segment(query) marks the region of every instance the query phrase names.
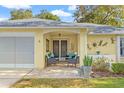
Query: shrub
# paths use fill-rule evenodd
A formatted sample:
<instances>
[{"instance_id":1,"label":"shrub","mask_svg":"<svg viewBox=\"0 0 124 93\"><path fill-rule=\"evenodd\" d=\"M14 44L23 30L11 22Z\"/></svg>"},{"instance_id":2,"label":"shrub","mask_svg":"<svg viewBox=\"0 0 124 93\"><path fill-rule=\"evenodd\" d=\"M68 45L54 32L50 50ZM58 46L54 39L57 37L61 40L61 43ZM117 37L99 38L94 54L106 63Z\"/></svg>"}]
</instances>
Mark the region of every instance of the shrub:
<instances>
[{"instance_id":1,"label":"shrub","mask_svg":"<svg viewBox=\"0 0 124 93\"><path fill-rule=\"evenodd\" d=\"M101 58L96 58L93 63L93 70L98 71L109 71L109 66L110 68L109 62L110 62L108 58L103 57Z\"/></svg>"},{"instance_id":2,"label":"shrub","mask_svg":"<svg viewBox=\"0 0 124 93\"><path fill-rule=\"evenodd\" d=\"M89 56L85 56L83 62L84 66L91 66L93 61L93 58Z\"/></svg>"},{"instance_id":3,"label":"shrub","mask_svg":"<svg viewBox=\"0 0 124 93\"><path fill-rule=\"evenodd\" d=\"M115 73L120 74L124 74L124 63L112 63L112 71Z\"/></svg>"}]
</instances>

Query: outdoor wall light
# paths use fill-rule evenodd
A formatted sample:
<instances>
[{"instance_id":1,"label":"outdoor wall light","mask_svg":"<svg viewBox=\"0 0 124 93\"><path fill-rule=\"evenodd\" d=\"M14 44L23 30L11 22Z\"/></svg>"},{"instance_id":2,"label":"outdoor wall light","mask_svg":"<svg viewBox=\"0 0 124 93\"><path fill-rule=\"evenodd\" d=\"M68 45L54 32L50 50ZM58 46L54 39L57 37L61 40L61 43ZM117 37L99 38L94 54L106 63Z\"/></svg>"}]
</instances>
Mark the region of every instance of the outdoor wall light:
<instances>
[{"instance_id":1,"label":"outdoor wall light","mask_svg":"<svg viewBox=\"0 0 124 93\"><path fill-rule=\"evenodd\" d=\"M61 33L58 34L60 38L61 34Z\"/></svg>"}]
</instances>

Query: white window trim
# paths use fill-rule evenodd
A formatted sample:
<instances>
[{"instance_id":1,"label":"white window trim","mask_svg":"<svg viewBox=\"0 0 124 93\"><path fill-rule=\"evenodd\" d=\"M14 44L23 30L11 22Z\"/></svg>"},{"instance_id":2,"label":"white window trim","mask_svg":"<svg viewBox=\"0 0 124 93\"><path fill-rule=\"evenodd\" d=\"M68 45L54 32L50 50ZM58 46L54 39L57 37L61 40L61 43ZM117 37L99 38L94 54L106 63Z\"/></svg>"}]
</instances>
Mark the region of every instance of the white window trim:
<instances>
[{"instance_id":1,"label":"white window trim","mask_svg":"<svg viewBox=\"0 0 124 93\"><path fill-rule=\"evenodd\" d=\"M120 53L121 52L120 49L120 39L123 38L124 38L124 36L117 36L117 60L120 61L120 58L124 58L124 56L121 56Z\"/></svg>"},{"instance_id":2,"label":"white window trim","mask_svg":"<svg viewBox=\"0 0 124 93\"><path fill-rule=\"evenodd\" d=\"M117 46L117 60L120 61L120 36L117 36L116 40L117 38L116 42L117 40L116 48Z\"/></svg>"}]
</instances>

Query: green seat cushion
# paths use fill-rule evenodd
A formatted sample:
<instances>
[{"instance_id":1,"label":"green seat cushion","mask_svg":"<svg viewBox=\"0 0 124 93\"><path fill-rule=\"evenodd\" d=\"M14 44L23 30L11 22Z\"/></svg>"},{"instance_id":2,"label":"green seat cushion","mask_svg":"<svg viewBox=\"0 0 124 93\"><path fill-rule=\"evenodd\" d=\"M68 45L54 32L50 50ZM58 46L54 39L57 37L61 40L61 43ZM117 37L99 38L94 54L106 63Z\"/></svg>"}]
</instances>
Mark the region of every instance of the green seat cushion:
<instances>
[{"instance_id":1,"label":"green seat cushion","mask_svg":"<svg viewBox=\"0 0 124 93\"><path fill-rule=\"evenodd\" d=\"M48 59L51 58L55 57L54 56L54 54L50 52L49 51L46 55Z\"/></svg>"},{"instance_id":2,"label":"green seat cushion","mask_svg":"<svg viewBox=\"0 0 124 93\"><path fill-rule=\"evenodd\" d=\"M52 52L50 57L53 58L54 58L54 54Z\"/></svg>"},{"instance_id":3,"label":"green seat cushion","mask_svg":"<svg viewBox=\"0 0 124 93\"><path fill-rule=\"evenodd\" d=\"M71 53L68 53L68 58L70 58L71 59L75 57L75 54L73 52L69 52Z\"/></svg>"}]
</instances>

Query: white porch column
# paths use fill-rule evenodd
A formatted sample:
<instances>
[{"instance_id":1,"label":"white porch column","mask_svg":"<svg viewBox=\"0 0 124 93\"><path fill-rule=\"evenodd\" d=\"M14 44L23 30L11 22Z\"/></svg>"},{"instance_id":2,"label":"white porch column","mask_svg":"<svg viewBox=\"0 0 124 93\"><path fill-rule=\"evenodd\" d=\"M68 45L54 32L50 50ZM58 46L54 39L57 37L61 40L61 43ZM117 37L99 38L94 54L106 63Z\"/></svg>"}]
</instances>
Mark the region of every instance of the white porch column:
<instances>
[{"instance_id":1,"label":"white porch column","mask_svg":"<svg viewBox=\"0 0 124 93\"><path fill-rule=\"evenodd\" d=\"M83 60L85 55L87 55L87 31L88 33L87 29L82 29L80 30L79 39L79 47L80 45L79 50L80 58L79 56L80 60L79 58L80 64L81 67L83 64Z\"/></svg>"},{"instance_id":2,"label":"white porch column","mask_svg":"<svg viewBox=\"0 0 124 93\"><path fill-rule=\"evenodd\" d=\"M43 32L41 31L37 31L35 35L35 68L39 69L43 69L45 66L45 58L44 51L46 50L44 48L45 44L44 46Z\"/></svg>"}]
</instances>

